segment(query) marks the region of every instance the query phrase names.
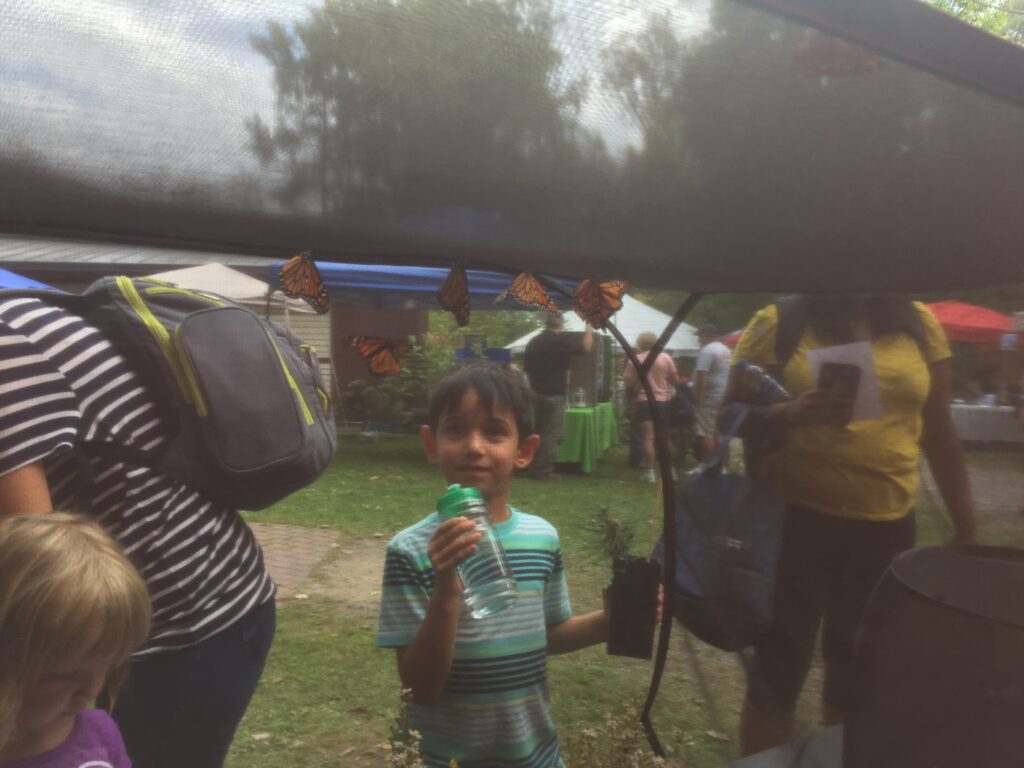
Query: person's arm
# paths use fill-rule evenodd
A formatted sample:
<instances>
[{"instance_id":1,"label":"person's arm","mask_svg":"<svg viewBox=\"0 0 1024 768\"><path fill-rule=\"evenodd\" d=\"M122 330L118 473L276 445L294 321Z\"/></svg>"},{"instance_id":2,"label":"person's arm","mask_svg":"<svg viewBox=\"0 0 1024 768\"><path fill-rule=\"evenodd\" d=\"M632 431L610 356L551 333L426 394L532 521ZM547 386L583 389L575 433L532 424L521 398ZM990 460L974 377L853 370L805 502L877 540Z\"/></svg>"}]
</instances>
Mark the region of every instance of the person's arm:
<instances>
[{"instance_id":1,"label":"person's arm","mask_svg":"<svg viewBox=\"0 0 1024 768\"><path fill-rule=\"evenodd\" d=\"M843 393L833 390L824 390L816 389L804 392L792 400L755 408L760 417L774 428L783 428L791 426L807 426L833 424L848 415L851 405L850 398ZM730 372L722 402L722 406L737 401L744 401L738 371L734 366Z\"/></svg>"},{"instance_id":2,"label":"person's arm","mask_svg":"<svg viewBox=\"0 0 1024 768\"><path fill-rule=\"evenodd\" d=\"M581 344L584 353L590 352L593 342L593 329L588 321L585 326Z\"/></svg>"},{"instance_id":3,"label":"person's arm","mask_svg":"<svg viewBox=\"0 0 1024 768\"><path fill-rule=\"evenodd\" d=\"M708 371L697 371L696 373L694 391L694 396L697 403L701 403L707 387L708 375Z\"/></svg>"},{"instance_id":4,"label":"person's arm","mask_svg":"<svg viewBox=\"0 0 1024 768\"><path fill-rule=\"evenodd\" d=\"M0 517L11 516L18 514L46 514L52 511L52 504L45 472L42 464L37 462L22 467L0 477Z\"/></svg>"},{"instance_id":5,"label":"person's arm","mask_svg":"<svg viewBox=\"0 0 1024 768\"><path fill-rule=\"evenodd\" d=\"M427 551L435 573L435 581L424 620L411 644L396 649L399 674L403 687L412 689L414 702L425 705L434 704L438 699L451 667L462 598L462 587L455 567L473 553L481 536L473 522L465 518L455 518L442 524L432 538Z\"/></svg>"},{"instance_id":6,"label":"person's arm","mask_svg":"<svg viewBox=\"0 0 1024 768\"><path fill-rule=\"evenodd\" d=\"M554 655L571 652L603 642L608 640L608 595L605 591L605 608L585 614L574 616L563 622L547 626L547 650L549 654ZM664 586L658 584L656 621L661 622L664 598Z\"/></svg>"},{"instance_id":7,"label":"person's arm","mask_svg":"<svg viewBox=\"0 0 1024 768\"><path fill-rule=\"evenodd\" d=\"M693 391L695 402L699 404L703 401L704 393L706 392L709 376L709 372L713 362L708 345L705 345L698 354L694 371L694 386Z\"/></svg>"},{"instance_id":8,"label":"person's arm","mask_svg":"<svg viewBox=\"0 0 1024 768\"><path fill-rule=\"evenodd\" d=\"M627 357L624 365L623 376L625 387L625 393L628 401L635 400L639 387L639 381L637 369Z\"/></svg>"},{"instance_id":9,"label":"person's arm","mask_svg":"<svg viewBox=\"0 0 1024 768\"><path fill-rule=\"evenodd\" d=\"M955 544L974 543L976 531L973 505L963 449L952 420L950 401L952 389L951 358L929 364L931 380L930 391L922 412L923 424L921 446L941 495L956 529L953 540Z\"/></svg>"},{"instance_id":10,"label":"person's arm","mask_svg":"<svg viewBox=\"0 0 1024 768\"><path fill-rule=\"evenodd\" d=\"M667 383L673 389L678 388L682 382L675 361L668 352L663 352L662 355L664 363Z\"/></svg>"},{"instance_id":11,"label":"person's arm","mask_svg":"<svg viewBox=\"0 0 1024 768\"><path fill-rule=\"evenodd\" d=\"M556 655L571 652L603 642L607 641L608 631L606 611L603 609L571 617L565 621L547 627L547 650L549 654Z\"/></svg>"}]
</instances>

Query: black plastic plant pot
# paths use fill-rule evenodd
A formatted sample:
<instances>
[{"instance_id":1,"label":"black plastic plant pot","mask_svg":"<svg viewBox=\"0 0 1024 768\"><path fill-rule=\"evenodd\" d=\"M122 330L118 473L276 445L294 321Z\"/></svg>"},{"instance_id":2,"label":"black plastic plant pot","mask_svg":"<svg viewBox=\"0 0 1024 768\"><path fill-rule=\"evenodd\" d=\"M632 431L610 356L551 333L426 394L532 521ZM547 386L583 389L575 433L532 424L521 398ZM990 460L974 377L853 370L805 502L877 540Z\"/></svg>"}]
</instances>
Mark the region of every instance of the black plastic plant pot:
<instances>
[{"instance_id":1,"label":"black plastic plant pot","mask_svg":"<svg viewBox=\"0 0 1024 768\"><path fill-rule=\"evenodd\" d=\"M612 581L608 591L609 630L607 645L608 654L648 660L652 658L657 617L657 597L662 568L658 562L638 557L626 557L614 559Z\"/></svg>"}]
</instances>

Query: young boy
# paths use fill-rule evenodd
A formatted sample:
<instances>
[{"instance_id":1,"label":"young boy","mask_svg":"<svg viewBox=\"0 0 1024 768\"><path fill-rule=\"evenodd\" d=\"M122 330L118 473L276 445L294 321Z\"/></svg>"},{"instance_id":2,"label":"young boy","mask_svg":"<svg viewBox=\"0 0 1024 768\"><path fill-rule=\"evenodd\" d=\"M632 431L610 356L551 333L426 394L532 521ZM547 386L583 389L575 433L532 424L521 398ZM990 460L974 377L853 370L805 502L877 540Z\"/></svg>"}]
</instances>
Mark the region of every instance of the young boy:
<instances>
[{"instance_id":1,"label":"young boy","mask_svg":"<svg viewBox=\"0 0 1024 768\"><path fill-rule=\"evenodd\" d=\"M540 441L529 429L529 391L512 372L491 363L469 363L442 379L431 399L428 421L419 431L428 459L439 467L446 481L480 489L495 530L506 550L518 585L518 601L509 609L484 619L473 619L463 601L456 566L473 553L480 536L466 517L439 523L436 512L396 535L387 546L379 629L379 646L396 648L401 685L414 691L409 709L410 727L422 733L421 750L429 767L446 768L454 757L461 768L556 768L564 765L549 708L546 672L546 654L568 652L607 640L607 625L604 610L572 617L557 531L544 520L507 505L513 470L528 467Z\"/></svg>"}]
</instances>

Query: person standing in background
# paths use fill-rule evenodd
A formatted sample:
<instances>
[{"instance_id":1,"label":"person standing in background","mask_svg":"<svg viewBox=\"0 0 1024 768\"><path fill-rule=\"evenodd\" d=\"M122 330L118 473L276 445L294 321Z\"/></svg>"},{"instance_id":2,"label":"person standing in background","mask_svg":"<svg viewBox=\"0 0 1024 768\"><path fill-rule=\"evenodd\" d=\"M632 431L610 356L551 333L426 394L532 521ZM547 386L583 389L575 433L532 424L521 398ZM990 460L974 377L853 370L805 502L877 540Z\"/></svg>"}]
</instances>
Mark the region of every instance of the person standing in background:
<instances>
[{"instance_id":1,"label":"person standing in background","mask_svg":"<svg viewBox=\"0 0 1024 768\"><path fill-rule=\"evenodd\" d=\"M625 365L624 374L627 395L636 401L636 419L640 424L642 432L644 463L642 479L647 482L656 482L655 463L655 441L652 411L657 410L660 418L664 424L668 424L670 402L679 380L678 373L673 359L667 352L660 352L646 375L655 400L653 408L648 404L646 393L641 385L636 367L628 360ZM653 332L642 332L637 338L636 343L638 361L643 364L658 339Z\"/></svg>"},{"instance_id":2,"label":"person standing in background","mask_svg":"<svg viewBox=\"0 0 1024 768\"><path fill-rule=\"evenodd\" d=\"M532 395L533 406L534 432L540 436L541 441L528 475L537 479L550 479L563 429L567 375L572 355L590 352L592 344L592 327L586 323L583 338L579 341L563 337L563 319L561 315L552 314L548 316L545 330L530 340L525 350L524 365Z\"/></svg>"},{"instance_id":3,"label":"person standing in background","mask_svg":"<svg viewBox=\"0 0 1024 768\"><path fill-rule=\"evenodd\" d=\"M696 404L697 457L700 462L708 461L716 450L716 419L728 381L732 355L728 347L719 340L719 333L716 325L708 323L701 326L697 332L698 339L701 349L696 362L694 393Z\"/></svg>"},{"instance_id":4,"label":"person standing in background","mask_svg":"<svg viewBox=\"0 0 1024 768\"><path fill-rule=\"evenodd\" d=\"M754 646L740 728L741 753L748 756L789 741L794 730L796 704L812 663L819 637L823 662L822 725L841 725L857 702L859 682L855 663L858 632L873 589L895 556L915 545L915 510L921 457L926 459L955 528L953 544L971 544L976 538L973 504L964 454L950 414L952 354L940 323L925 305L905 298L833 294L799 297L804 319L796 345L785 359L778 358L777 340L784 317L775 303L755 313L737 345L735 357L772 371L793 399L768 406L756 428L773 437L772 446L753 468L787 503L775 588L772 626ZM857 342L868 344L882 407L880 417L851 421L854 394L820 386L811 362L815 350ZM733 373L724 400L742 400L742 379Z\"/></svg>"}]
</instances>

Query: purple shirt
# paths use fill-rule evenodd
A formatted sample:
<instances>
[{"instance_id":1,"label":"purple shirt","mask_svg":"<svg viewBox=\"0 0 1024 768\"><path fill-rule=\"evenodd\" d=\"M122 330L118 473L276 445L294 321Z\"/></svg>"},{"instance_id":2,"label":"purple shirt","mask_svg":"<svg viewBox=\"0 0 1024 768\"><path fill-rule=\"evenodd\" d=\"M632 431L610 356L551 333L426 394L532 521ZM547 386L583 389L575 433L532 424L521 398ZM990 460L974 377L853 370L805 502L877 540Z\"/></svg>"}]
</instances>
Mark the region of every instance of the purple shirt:
<instances>
[{"instance_id":1,"label":"purple shirt","mask_svg":"<svg viewBox=\"0 0 1024 768\"><path fill-rule=\"evenodd\" d=\"M101 710L88 709L80 712L69 736L63 743L45 753L8 762L0 762L0 768L132 768L119 730L107 713Z\"/></svg>"}]
</instances>

